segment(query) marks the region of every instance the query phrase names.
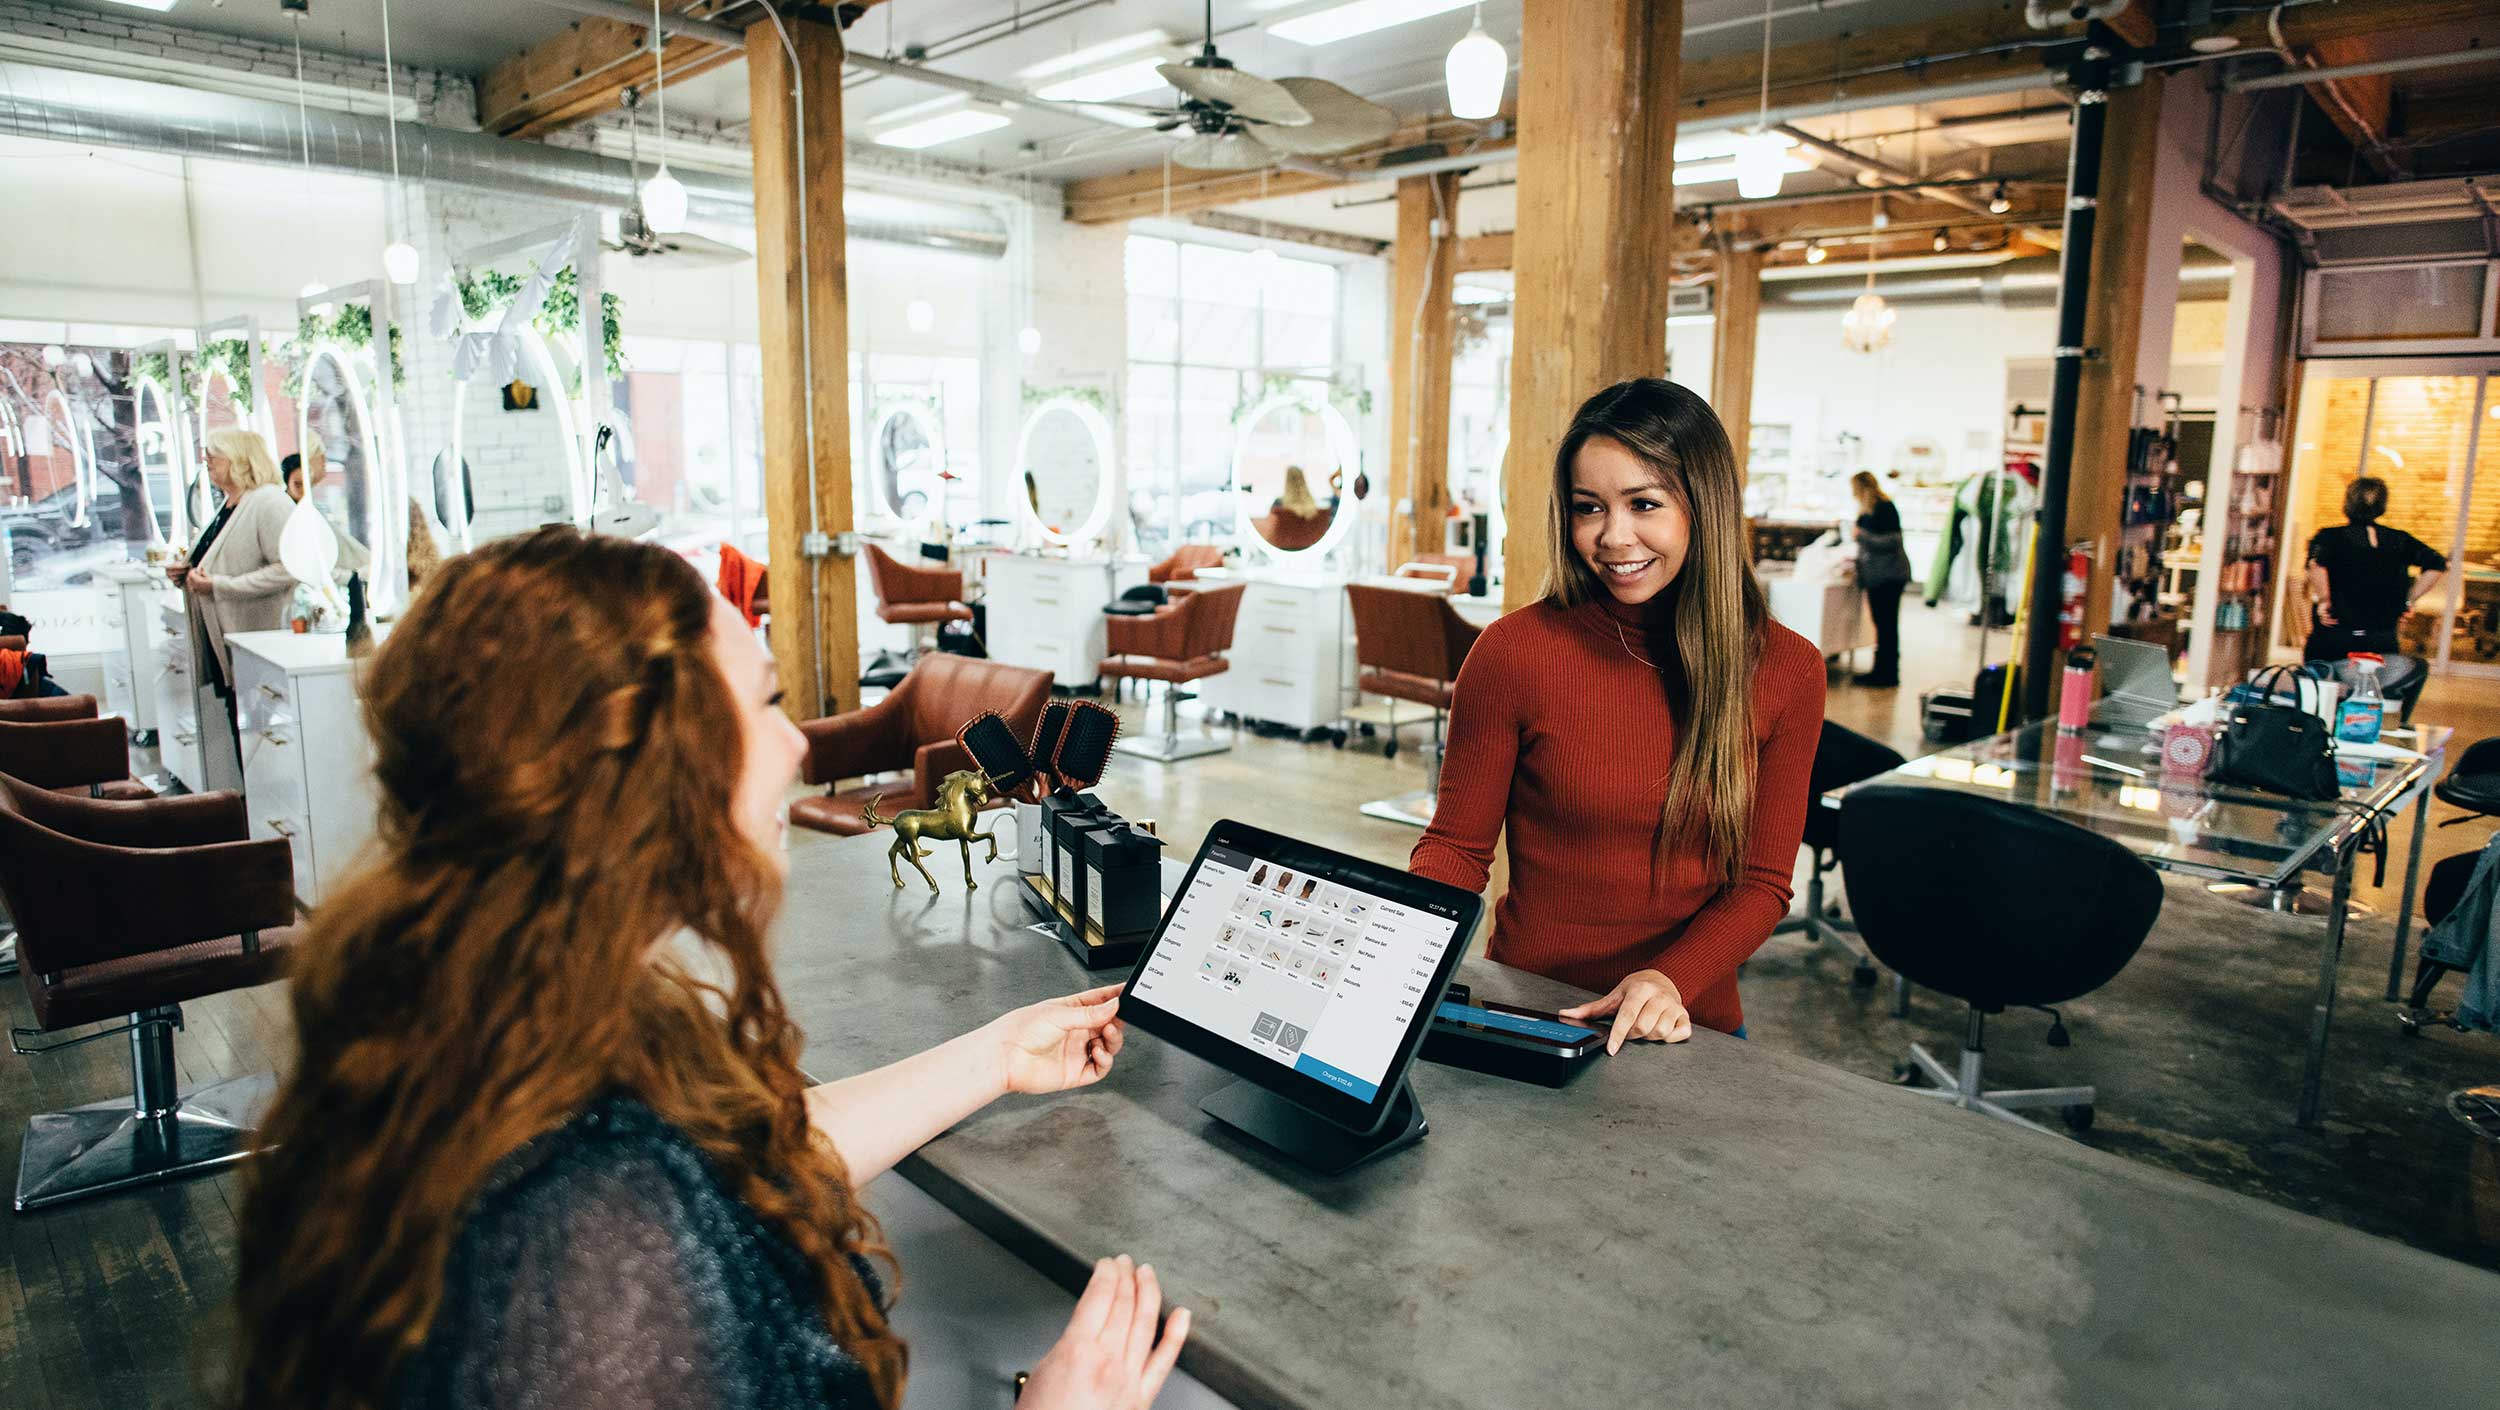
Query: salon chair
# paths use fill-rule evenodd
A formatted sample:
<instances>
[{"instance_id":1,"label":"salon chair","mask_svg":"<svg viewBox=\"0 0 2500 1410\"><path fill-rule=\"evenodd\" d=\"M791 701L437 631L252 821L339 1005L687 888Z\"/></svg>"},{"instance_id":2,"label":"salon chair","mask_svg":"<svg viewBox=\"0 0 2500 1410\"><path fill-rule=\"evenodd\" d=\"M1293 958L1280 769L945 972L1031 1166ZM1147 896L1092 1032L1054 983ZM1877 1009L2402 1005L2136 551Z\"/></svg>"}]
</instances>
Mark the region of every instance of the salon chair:
<instances>
[{"instance_id":1,"label":"salon chair","mask_svg":"<svg viewBox=\"0 0 2500 1410\"><path fill-rule=\"evenodd\" d=\"M1407 570L1419 568L1430 570L1430 576L1439 579L1446 576L1453 592L1463 592L1467 582L1474 570L1475 561L1472 555L1443 553L1417 553L1409 558L1399 569L1401 575L1422 576L1422 574L1409 574Z\"/></svg>"},{"instance_id":2,"label":"salon chair","mask_svg":"<svg viewBox=\"0 0 2500 1410\"><path fill-rule=\"evenodd\" d=\"M120 801L143 800L156 797L153 791L129 775L128 723L119 716L100 716L95 696L76 695L0 701L0 772L32 786Z\"/></svg>"},{"instance_id":3,"label":"salon chair","mask_svg":"<svg viewBox=\"0 0 2500 1410\"><path fill-rule=\"evenodd\" d=\"M1809 784L1809 807L1802 842L1812 853L1804 914L1787 917L1775 926L1774 934L1805 933L1816 946L1831 946L1853 959L1852 983L1861 988L1873 986L1879 976L1874 965L1845 939L1858 928L1850 921L1826 913L1825 878L1837 861L1840 811L1821 801L1829 791L1874 778L1901 766L1906 761L1898 751L1828 720L1823 723Z\"/></svg>"},{"instance_id":4,"label":"salon chair","mask_svg":"<svg viewBox=\"0 0 2500 1410\"><path fill-rule=\"evenodd\" d=\"M885 652L862 673L862 686L893 687L913 662L929 653L946 622L973 622L975 613L963 600L963 574L958 571L910 566L896 560L874 543L863 546L880 620L914 628L915 644L909 658ZM922 627L928 628L927 640L919 640Z\"/></svg>"},{"instance_id":5,"label":"salon chair","mask_svg":"<svg viewBox=\"0 0 2500 1410\"><path fill-rule=\"evenodd\" d=\"M1361 805L1363 815L1415 826L1429 826L1436 806L1445 718L1461 665L1482 630L1460 617L1446 594L1353 583L1346 588L1354 624L1360 691L1388 698L1391 710L1385 754L1393 760L1397 752L1396 700L1428 705L1434 738L1427 759L1427 783L1425 789Z\"/></svg>"},{"instance_id":6,"label":"salon chair","mask_svg":"<svg viewBox=\"0 0 2500 1410\"><path fill-rule=\"evenodd\" d=\"M840 836L860 836L874 830L865 817L867 806L882 795L888 799L881 813L935 806L938 787L948 773L976 767L955 736L965 723L986 711L997 711L1019 738L1029 738L1050 693L1050 673L934 651L922 657L880 702L860 710L799 724L809 748L801 767L804 782L826 786L827 793L794 801L788 810L791 823ZM900 770L912 771L910 783L858 784L843 790L841 780ZM984 806L999 806L1008 800L989 797Z\"/></svg>"},{"instance_id":7,"label":"salon chair","mask_svg":"<svg viewBox=\"0 0 2500 1410\"><path fill-rule=\"evenodd\" d=\"M0 891L18 924L23 977L36 1025L11 1030L12 1051L35 1056L93 1040L128 1035L132 1068L131 1095L31 1117L22 1146L14 1208L24 1211L236 1162L247 1156L275 1079L263 1073L178 1093L171 1034L182 1025L181 1003L275 980L298 937L290 845L283 839L248 840L244 800L233 791L139 802L73 798L0 776ZM110 1018L119 1026L48 1042L42 1037Z\"/></svg>"},{"instance_id":8,"label":"salon chair","mask_svg":"<svg viewBox=\"0 0 2500 1410\"><path fill-rule=\"evenodd\" d=\"M1117 749L1166 764L1229 750L1233 744L1203 733L1197 740L1184 741L1179 732L1178 708L1185 684L1229 671L1227 653L1231 648L1245 585L1233 585L1179 594L1147 616L1107 616L1105 624L1108 655L1099 663L1100 676L1114 683L1131 680L1164 682L1161 735L1129 735L1117 740Z\"/></svg>"},{"instance_id":9,"label":"salon chair","mask_svg":"<svg viewBox=\"0 0 2500 1410\"><path fill-rule=\"evenodd\" d=\"M1925 1075L1935 1087L1913 1089L2015 1124L2044 1130L2018 1110L2054 1107L2076 1131L2090 1127L2096 1094L2092 1087L1988 1091L1982 1081L1985 1017L2012 1007L2040 1008L2051 1014L2050 1046L2066 1046L2063 1020L2051 1006L2091 993L2119 973L2138 950L2162 907L2163 891L2155 871L2118 842L2010 802L1937 788L1875 783L1848 793L1841 811L1839 850L1850 909L1874 958L1913 984L1960 999L1969 1006L1958 1070L1948 1069L1920 1045L1894 1075L1907 1083Z\"/></svg>"},{"instance_id":10,"label":"salon chair","mask_svg":"<svg viewBox=\"0 0 2500 1410\"><path fill-rule=\"evenodd\" d=\"M2446 776L2434 786L2434 797L2465 812L2440 824L2441 828L2500 815L2500 735L2475 742L2460 755ZM2442 859L2432 866L2422 899L2424 924L2435 927L2462 898L2480 855L2476 850ZM2416 1035L2423 1027L2443 1020L2428 1007L2438 982L2458 967L2431 958L2426 950L2417 960L2413 987L2397 1018L2404 1032Z\"/></svg>"},{"instance_id":11,"label":"salon chair","mask_svg":"<svg viewBox=\"0 0 2500 1410\"><path fill-rule=\"evenodd\" d=\"M1221 566L1225 558L1225 550L1217 544L1183 544L1167 558L1149 568L1146 580L1151 584L1168 585L1191 582L1201 569Z\"/></svg>"}]
</instances>

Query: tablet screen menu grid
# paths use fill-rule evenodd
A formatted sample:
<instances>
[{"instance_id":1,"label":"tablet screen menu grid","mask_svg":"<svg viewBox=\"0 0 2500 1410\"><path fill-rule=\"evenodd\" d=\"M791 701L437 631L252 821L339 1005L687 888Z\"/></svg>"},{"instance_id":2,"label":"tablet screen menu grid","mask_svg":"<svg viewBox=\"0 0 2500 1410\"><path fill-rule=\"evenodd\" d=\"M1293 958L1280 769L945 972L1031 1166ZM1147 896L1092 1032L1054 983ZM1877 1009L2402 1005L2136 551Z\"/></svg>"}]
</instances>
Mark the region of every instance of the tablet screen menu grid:
<instances>
[{"instance_id":1,"label":"tablet screen menu grid","mask_svg":"<svg viewBox=\"0 0 2500 1410\"><path fill-rule=\"evenodd\" d=\"M1456 935L1457 918L1399 902L1220 845L1210 845L1134 985L1133 993L1156 1006L1366 1103L1374 1100L1418 1007L1425 1003L1442 959Z\"/></svg>"}]
</instances>

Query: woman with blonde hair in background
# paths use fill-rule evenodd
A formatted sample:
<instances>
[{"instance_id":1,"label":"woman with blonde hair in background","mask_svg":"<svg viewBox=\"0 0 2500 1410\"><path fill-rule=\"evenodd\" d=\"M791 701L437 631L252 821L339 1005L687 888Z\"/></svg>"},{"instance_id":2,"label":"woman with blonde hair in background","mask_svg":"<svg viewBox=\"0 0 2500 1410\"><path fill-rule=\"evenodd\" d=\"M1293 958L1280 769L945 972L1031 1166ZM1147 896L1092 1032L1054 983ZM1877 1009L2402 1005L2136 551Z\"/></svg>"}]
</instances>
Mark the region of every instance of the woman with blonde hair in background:
<instances>
[{"instance_id":1,"label":"woman with blonde hair in background","mask_svg":"<svg viewBox=\"0 0 2500 1410\"><path fill-rule=\"evenodd\" d=\"M1854 678L1854 684L1877 689L1896 688L1899 683L1899 613L1901 600L1911 576L1911 566L1904 547L1902 524L1896 504L1884 493L1875 475L1861 470L1852 476L1849 487L1859 509L1852 529L1857 548L1856 579L1865 594L1876 637L1873 669Z\"/></svg>"},{"instance_id":2,"label":"woman with blonde hair in background","mask_svg":"<svg viewBox=\"0 0 2500 1410\"><path fill-rule=\"evenodd\" d=\"M210 432L204 442L207 475L222 504L190 549L167 568L168 579L183 590L194 664L225 704L228 719L223 730L202 727L203 747L212 733L233 739L232 667L226 636L233 632L283 629L297 582L279 558L283 530L295 506L286 489L284 474L265 439L249 429L227 427ZM221 765L211 767L212 786L225 776ZM241 756L236 751L234 781L239 785Z\"/></svg>"},{"instance_id":3,"label":"woman with blonde hair in background","mask_svg":"<svg viewBox=\"0 0 2500 1410\"><path fill-rule=\"evenodd\" d=\"M1606 388L1582 406L1554 454L1546 597L1489 625L1466 658L1455 686L1437 814L1409 860L1414 873L1476 892L1485 888L1496 838L1508 837L1510 890L1496 904L1490 956L1601 994L1563 1014L1610 1022L1609 1051L1629 1040L1680 1041L1698 1024L1743 1036L1736 972L1786 913L1822 720L1824 664L1816 647L1771 620L1751 563L1737 462L1722 424L1701 397L1673 382L1642 378Z\"/></svg>"},{"instance_id":4,"label":"woman with blonde hair in background","mask_svg":"<svg viewBox=\"0 0 2500 1410\"><path fill-rule=\"evenodd\" d=\"M447 560L374 657L364 687L380 806L377 854L319 910L290 980L298 1056L263 1126L240 1223L234 1405L302 1410L786 1410L899 1405L906 1353L887 1322L891 1260L858 1187L1002 1093L1059 1091L1100 1080L1123 1045L1116 985L1026 1007L895 1065L812 1087L766 942L787 871L781 810L806 744L781 711L773 666L735 610L670 550L554 527ZM1186 1311L1156 1329L1161 1296L1151 1268L1100 1262L1065 1337L1037 1366L1018 1403L1030 1410L1136 1410L1153 1400L1187 1333Z\"/></svg>"}]
</instances>

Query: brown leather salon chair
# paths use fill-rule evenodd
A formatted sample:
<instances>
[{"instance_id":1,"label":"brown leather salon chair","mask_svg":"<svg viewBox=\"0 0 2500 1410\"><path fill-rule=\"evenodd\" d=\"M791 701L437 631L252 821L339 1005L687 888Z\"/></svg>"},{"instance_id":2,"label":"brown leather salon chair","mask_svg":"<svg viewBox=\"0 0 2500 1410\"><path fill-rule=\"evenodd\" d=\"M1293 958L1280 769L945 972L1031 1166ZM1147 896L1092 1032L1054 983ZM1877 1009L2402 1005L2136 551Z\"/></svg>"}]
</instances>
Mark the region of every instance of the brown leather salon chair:
<instances>
[{"instance_id":1,"label":"brown leather salon chair","mask_svg":"<svg viewBox=\"0 0 2500 1410\"><path fill-rule=\"evenodd\" d=\"M1394 759L1397 749L1396 700L1429 705L1434 738L1428 757L1428 785L1422 790L1361 805L1363 815L1418 826L1429 826L1436 805L1444 725L1459 669L1481 630L1463 619L1443 593L1351 583L1347 589L1355 630L1360 690L1392 701L1386 754Z\"/></svg>"},{"instance_id":2,"label":"brown leather salon chair","mask_svg":"<svg viewBox=\"0 0 2500 1410\"><path fill-rule=\"evenodd\" d=\"M32 1055L127 1033L133 1069L130 1095L30 1117L23 1144L14 1207L24 1211L233 1163L246 1156L275 1080L265 1073L178 1093L172 1041L184 1001L276 980L297 935L291 850L284 839L248 840L244 800L233 791L138 802L75 798L0 776L0 892L17 924L22 974L36 1026L11 1029L12 1051ZM44 1044L43 1035L116 1018L118 1026Z\"/></svg>"},{"instance_id":3,"label":"brown leather salon chair","mask_svg":"<svg viewBox=\"0 0 2500 1410\"><path fill-rule=\"evenodd\" d=\"M1475 569L1472 555L1441 553L1416 553L1400 566L1399 573L1404 576L1430 577L1433 581L1447 581L1452 592L1461 592Z\"/></svg>"},{"instance_id":4,"label":"brown leather salon chair","mask_svg":"<svg viewBox=\"0 0 2500 1410\"><path fill-rule=\"evenodd\" d=\"M907 566L873 543L865 546L879 618L888 623L932 628L932 638L945 622L973 620L974 613L963 601L963 574L957 571Z\"/></svg>"},{"instance_id":5,"label":"brown leather salon chair","mask_svg":"<svg viewBox=\"0 0 2500 1410\"><path fill-rule=\"evenodd\" d=\"M1166 585L1192 582L1200 569L1218 567L1224 562L1225 551L1222 546L1210 544L1185 544L1180 546L1167 558L1149 568L1146 580L1151 584Z\"/></svg>"},{"instance_id":6,"label":"brown leather salon chair","mask_svg":"<svg viewBox=\"0 0 2500 1410\"><path fill-rule=\"evenodd\" d=\"M1245 586L1236 584L1179 595L1150 615L1105 617L1107 654L1099 666L1101 676L1115 682L1130 679L1164 682L1161 735L1122 736L1114 746L1123 751L1167 763L1230 750L1232 743L1203 733L1195 740L1183 740L1179 733L1178 707L1182 685L1229 671L1228 660Z\"/></svg>"},{"instance_id":7,"label":"brown leather salon chair","mask_svg":"<svg viewBox=\"0 0 2500 1410\"><path fill-rule=\"evenodd\" d=\"M800 723L810 748L801 768L804 781L827 786L827 794L794 801L788 812L793 824L843 836L861 836L873 830L865 817L867 805L882 794L890 799L881 812L935 806L938 786L949 772L976 767L955 736L964 724L985 711L997 711L1019 738L1029 738L1050 695L1050 673L947 653L926 654L882 700L856 712ZM840 780L907 769L914 773L910 785L860 783L842 790ZM1005 799L991 798L988 806L1002 805Z\"/></svg>"},{"instance_id":8,"label":"brown leather salon chair","mask_svg":"<svg viewBox=\"0 0 2500 1410\"><path fill-rule=\"evenodd\" d=\"M154 792L129 775L128 723L118 716L99 717L98 703L92 695L76 695L0 701L0 773L37 787L121 801L153 799Z\"/></svg>"}]
</instances>

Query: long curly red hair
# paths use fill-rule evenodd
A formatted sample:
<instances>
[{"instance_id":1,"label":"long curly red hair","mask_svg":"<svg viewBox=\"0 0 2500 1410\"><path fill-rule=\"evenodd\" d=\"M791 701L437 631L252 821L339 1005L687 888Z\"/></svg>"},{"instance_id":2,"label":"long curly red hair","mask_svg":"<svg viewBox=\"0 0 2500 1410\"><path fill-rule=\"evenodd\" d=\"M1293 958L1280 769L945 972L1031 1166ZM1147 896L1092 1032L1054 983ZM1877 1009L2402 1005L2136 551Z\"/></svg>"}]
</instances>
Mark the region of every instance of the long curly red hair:
<instances>
[{"instance_id":1,"label":"long curly red hair","mask_svg":"<svg viewBox=\"0 0 2500 1410\"><path fill-rule=\"evenodd\" d=\"M736 704L710 650L710 595L694 570L667 550L551 528L446 562L375 657L364 689L381 807L379 853L321 907L291 980L299 1053L262 1130L240 1227L236 1403L301 1410L386 1410L397 1374L427 1337L465 1208L500 1161L612 1090L631 1093L703 1149L730 1188L819 1272L825 1319L889 1407L900 1402L905 1354L851 1259L887 1255L836 1151L810 1128L797 1060L802 1047L766 958L765 933L781 896L777 872L732 821L742 752ZM683 931L699 938L717 982L696 976L665 941Z\"/></svg>"}]
</instances>

